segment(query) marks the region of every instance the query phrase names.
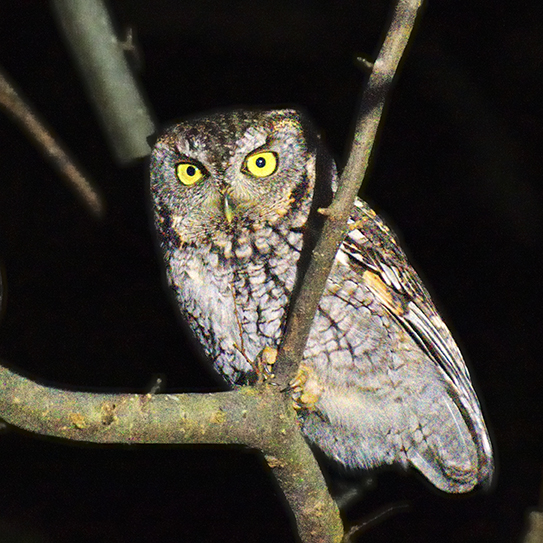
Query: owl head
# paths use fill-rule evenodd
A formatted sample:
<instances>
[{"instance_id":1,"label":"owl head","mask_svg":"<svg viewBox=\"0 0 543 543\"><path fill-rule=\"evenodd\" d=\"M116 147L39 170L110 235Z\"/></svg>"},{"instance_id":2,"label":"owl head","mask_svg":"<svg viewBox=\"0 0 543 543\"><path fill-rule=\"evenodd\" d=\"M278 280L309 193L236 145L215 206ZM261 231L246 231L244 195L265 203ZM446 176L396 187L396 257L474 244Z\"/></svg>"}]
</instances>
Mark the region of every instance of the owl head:
<instances>
[{"instance_id":1,"label":"owl head","mask_svg":"<svg viewBox=\"0 0 543 543\"><path fill-rule=\"evenodd\" d=\"M178 247L187 244L210 244L217 247L229 248L236 239L242 242L260 229L287 222L293 228L302 226L306 219L313 192L315 176L315 147L308 124L297 111L286 109L266 111L234 110L180 123L170 128L158 139L151 156L151 189L154 201L156 222L163 243Z\"/></svg>"}]
</instances>

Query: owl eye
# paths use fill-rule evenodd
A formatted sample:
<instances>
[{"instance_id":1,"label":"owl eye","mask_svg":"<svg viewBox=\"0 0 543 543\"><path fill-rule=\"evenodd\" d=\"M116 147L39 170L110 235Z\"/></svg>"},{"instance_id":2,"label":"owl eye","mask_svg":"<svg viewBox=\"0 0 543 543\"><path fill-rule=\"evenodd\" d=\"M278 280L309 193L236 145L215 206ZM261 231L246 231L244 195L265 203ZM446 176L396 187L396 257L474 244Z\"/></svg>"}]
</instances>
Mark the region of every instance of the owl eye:
<instances>
[{"instance_id":1,"label":"owl eye","mask_svg":"<svg viewBox=\"0 0 543 543\"><path fill-rule=\"evenodd\" d=\"M188 162L179 163L176 167L176 174L179 180L185 185L189 186L194 184L200 180L203 177L204 173L201 168L192 163Z\"/></svg>"},{"instance_id":2,"label":"owl eye","mask_svg":"<svg viewBox=\"0 0 543 543\"><path fill-rule=\"evenodd\" d=\"M247 157L245 164L245 170L251 175L255 177L260 178L269 176L275 172L277 168L277 157L276 153L268 151L263 152L257 152Z\"/></svg>"}]
</instances>

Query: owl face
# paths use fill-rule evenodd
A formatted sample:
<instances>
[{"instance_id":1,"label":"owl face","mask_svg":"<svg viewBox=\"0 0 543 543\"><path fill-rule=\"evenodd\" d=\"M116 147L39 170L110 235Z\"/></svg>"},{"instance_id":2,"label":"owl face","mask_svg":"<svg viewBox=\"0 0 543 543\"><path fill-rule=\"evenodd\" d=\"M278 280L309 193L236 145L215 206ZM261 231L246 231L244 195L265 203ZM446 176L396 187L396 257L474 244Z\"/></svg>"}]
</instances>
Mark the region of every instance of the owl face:
<instances>
[{"instance_id":1,"label":"owl face","mask_svg":"<svg viewBox=\"0 0 543 543\"><path fill-rule=\"evenodd\" d=\"M168 214L159 214L163 221L166 215L169 224L158 225L162 231L168 230L169 239L175 238L176 245L209 243L227 250L235 240L248 243L246 238L266 225L274 225L293 210L300 192L305 192L312 176L308 174L308 150L299 114L292 110L277 110L265 112L253 112L244 110L217 114L198 120L179 124L169 130L158 141L151 156L151 185L156 208L168 210Z\"/></svg>"}]
</instances>

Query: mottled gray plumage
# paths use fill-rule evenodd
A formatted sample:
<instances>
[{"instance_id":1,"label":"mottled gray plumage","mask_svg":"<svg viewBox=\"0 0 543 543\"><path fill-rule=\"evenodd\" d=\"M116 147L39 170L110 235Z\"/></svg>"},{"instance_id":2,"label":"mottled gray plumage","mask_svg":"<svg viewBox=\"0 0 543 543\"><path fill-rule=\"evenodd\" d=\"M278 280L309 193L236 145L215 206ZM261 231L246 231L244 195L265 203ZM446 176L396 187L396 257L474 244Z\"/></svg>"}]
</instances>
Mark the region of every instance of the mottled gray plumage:
<instances>
[{"instance_id":1,"label":"mottled gray plumage","mask_svg":"<svg viewBox=\"0 0 543 543\"><path fill-rule=\"evenodd\" d=\"M181 311L214 367L232 384L250 382L264 347L278 348L284 328L290 296L297 281L300 258L309 243L308 224L315 187L334 190L337 171L307 121L293 109L261 112L237 110L179 124L168 130L156 143L151 159L151 184L156 224L170 283ZM391 463L417 467L436 487L449 492L466 492L492 475L493 465L491 445L478 402L460 352L422 284L387 226L363 201L358 199L350 220L350 230L336 258L311 331L293 393L304 434L328 456L349 467L372 467Z\"/></svg>"}]
</instances>

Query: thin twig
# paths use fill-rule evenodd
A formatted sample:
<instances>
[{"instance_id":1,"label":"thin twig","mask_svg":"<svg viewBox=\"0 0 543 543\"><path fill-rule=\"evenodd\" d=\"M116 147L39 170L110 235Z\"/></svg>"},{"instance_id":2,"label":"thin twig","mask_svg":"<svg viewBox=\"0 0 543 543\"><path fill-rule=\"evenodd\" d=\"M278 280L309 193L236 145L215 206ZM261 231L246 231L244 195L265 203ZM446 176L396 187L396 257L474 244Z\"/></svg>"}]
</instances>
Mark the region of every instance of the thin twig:
<instances>
[{"instance_id":1,"label":"thin twig","mask_svg":"<svg viewBox=\"0 0 543 543\"><path fill-rule=\"evenodd\" d=\"M285 387L296 374L307 340L310 328L338 249L344 238L347 221L367 170L370 154L375 140L385 101L390 91L393 79L406 46L411 35L422 0L398 0L390 26L363 95L350 154L333 201L325 213L326 217L322 231L313 253L299 293L293 304L286 332L275 364L277 384Z\"/></svg>"},{"instance_id":2,"label":"thin twig","mask_svg":"<svg viewBox=\"0 0 543 543\"><path fill-rule=\"evenodd\" d=\"M363 56L359 55L355 58L355 60L356 64L367 73L371 73L374 67L374 63Z\"/></svg>"},{"instance_id":3,"label":"thin twig","mask_svg":"<svg viewBox=\"0 0 543 543\"><path fill-rule=\"evenodd\" d=\"M104 205L100 197L88 179L51 133L44 125L23 98L11 84L4 72L0 68L0 104L6 112L28 135L31 139L40 149L88 207L94 215L99 216L103 215Z\"/></svg>"},{"instance_id":4,"label":"thin twig","mask_svg":"<svg viewBox=\"0 0 543 543\"><path fill-rule=\"evenodd\" d=\"M400 512L404 512L410 509L410 504L406 502L402 502L384 507L373 513L370 517L356 525L352 526L345 534L342 543L352 543L357 540L354 538L366 531L371 527L378 523L380 523L394 515Z\"/></svg>"}]
</instances>

